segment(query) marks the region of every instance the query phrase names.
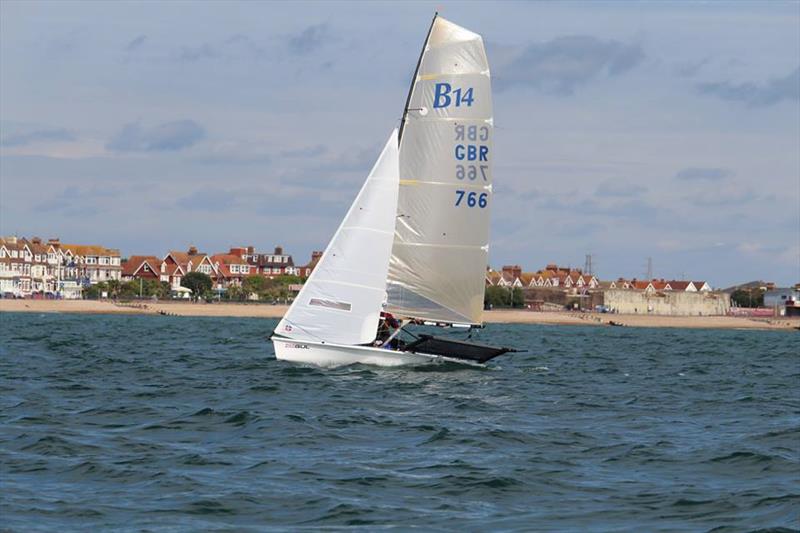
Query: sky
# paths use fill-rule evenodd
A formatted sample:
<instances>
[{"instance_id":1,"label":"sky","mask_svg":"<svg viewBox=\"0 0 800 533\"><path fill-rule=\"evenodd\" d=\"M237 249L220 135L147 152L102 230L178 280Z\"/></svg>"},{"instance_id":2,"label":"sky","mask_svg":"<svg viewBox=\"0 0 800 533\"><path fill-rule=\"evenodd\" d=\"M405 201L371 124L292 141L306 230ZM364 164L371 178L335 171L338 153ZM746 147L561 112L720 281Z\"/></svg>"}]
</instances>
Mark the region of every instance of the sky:
<instances>
[{"instance_id":1,"label":"sky","mask_svg":"<svg viewBox=\"0 0 800 533\"><path fill-rule=\"evenodd\" d=\"M195 245L209 254L245 244L267 251L280 244L302 265L330 239L393 127L398 126L413 70L434 11L484 36L492 71L496 126L490 265L519 264L532 272L550 263L581 267L591 253L594 273L602 279L645 277L649 257L654 277L703 279L718 287L759 279L786 285L800 282L800 2L516 2L292 3L248 2L4 2L0 3L0 235L59 237L63 242L100 244L121 249L122 255L156 254Z\"/></svg>"}]
</instances>

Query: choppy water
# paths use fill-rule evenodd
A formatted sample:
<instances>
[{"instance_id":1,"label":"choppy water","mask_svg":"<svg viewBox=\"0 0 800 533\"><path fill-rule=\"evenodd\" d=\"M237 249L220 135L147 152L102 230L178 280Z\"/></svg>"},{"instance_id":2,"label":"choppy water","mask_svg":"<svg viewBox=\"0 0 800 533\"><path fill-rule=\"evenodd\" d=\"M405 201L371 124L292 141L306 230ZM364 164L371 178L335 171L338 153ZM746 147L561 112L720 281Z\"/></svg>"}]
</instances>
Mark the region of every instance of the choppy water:
<instances>
[{"instance_id":1,"label":"choppy water","mask_svg":"<svg viewBox=\"0 0 800 533\"><path fill-rule=\"evenodd\" d=\"M529 349L528 353L500 358L488 371L449 365L400 369L360 367L320 370L276 361L265 338L276 322L256 319L0 314L0 526L20 531L96 529L249 530L351 526L435 529L648 530L746 530L800 526L800 363L797 333L491 325L481 339Z\"/></svg>"}]
</instances>

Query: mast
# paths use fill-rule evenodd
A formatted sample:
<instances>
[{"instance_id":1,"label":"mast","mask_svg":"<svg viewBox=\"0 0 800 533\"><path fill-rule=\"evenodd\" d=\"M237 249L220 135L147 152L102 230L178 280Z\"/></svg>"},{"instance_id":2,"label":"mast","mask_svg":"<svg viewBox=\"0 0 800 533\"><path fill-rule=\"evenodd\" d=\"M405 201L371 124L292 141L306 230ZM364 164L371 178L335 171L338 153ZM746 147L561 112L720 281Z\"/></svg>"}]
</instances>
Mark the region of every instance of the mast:
<instances>
[{"instance_id":1,"label":"mast","mask_svg":"<svg viewBox=\"0 0 800 533\"><path fill-rule=\"evenodd\" d=\"M398 136L398 146L399 146L403 133L409 110L409 106L412 96L413 91L425 51L427 47L434 24L438 15L438 10L434 15L428 31L412 78L405 105L403 115L399 129Z\"/></svg>"}]
</instances>

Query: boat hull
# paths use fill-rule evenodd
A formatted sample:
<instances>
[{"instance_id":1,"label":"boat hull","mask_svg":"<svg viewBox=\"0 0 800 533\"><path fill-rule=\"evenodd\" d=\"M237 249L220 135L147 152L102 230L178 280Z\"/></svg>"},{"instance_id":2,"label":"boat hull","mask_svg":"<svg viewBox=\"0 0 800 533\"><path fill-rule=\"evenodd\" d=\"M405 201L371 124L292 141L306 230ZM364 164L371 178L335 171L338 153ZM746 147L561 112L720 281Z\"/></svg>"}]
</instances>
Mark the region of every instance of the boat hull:
<instances>
[{"instance_id":1,"label":"boat hull","mask_svg":"<svg viewBox=\"0 0 800 533\"><path fill-rule=\"evenodd\" d=\"M274 345L276 358L280 360L310 364L323 367L332 367L356 364L364 364L382 366L389 366L416 365L448 360L439 356L397 351L377 347L341 345L326 343L275 338L271 339Z\"/></svg>"}]
</instances>

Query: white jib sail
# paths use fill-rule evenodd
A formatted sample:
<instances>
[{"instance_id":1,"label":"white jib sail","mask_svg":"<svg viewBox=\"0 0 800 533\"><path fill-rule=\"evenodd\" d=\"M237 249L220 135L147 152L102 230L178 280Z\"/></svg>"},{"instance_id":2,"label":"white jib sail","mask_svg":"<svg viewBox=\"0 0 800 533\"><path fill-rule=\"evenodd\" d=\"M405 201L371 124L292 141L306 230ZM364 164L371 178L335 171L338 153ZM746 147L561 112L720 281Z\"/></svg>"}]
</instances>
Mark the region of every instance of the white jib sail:
<instances>
[{"instance_id":1,"label":"white jib sail","mask_svg":"<svg viewBox=\"0 0 800 533\"><path fill-rule=\"evenodd\" d=\"M482 318L489 235L489 211L492 201L492 146L493 124L490 73L481 36L437 16L433 22L412 88L400 140L400 188L398 202L398 217L388 276L388 310L400 315L442 322L479 324Z\"/></svg>"},{"instance_id":2,"label":"white jib sail","mask_svg":"<svg viewBox=\"0 0 800 533\"><path fill-rule=\"evenodd\" d=\"M375 339L381 309L386 297L386 282L389 258L395 226L398 190L398 149L397 130L394 130L363 186L311 275L274 332L279 335L299 340L312 340L351 345L371 343Z\"/></svg>"}]
</instances>

